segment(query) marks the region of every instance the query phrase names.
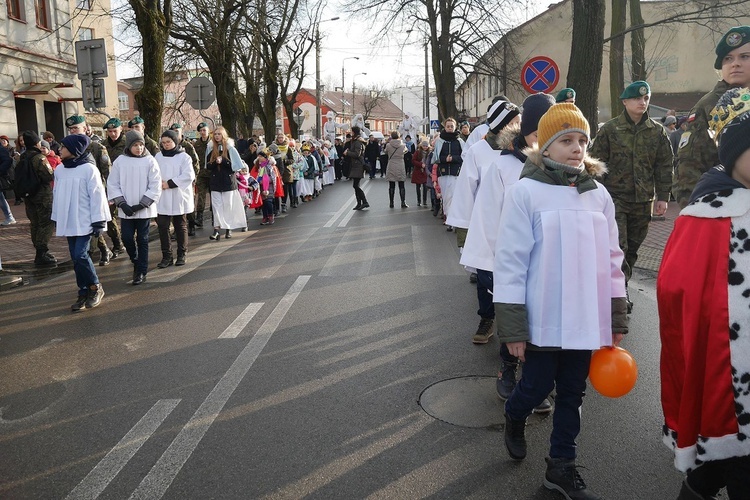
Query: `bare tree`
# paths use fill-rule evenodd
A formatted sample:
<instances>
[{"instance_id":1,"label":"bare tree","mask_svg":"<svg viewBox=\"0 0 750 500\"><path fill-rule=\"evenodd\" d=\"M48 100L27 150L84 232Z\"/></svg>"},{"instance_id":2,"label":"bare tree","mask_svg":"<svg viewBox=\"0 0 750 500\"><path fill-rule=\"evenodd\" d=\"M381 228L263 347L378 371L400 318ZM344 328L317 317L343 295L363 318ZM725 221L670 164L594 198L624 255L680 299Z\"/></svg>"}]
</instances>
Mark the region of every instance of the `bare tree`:
<instances>
[{"instance_id":1,"label":"bare tree","mask_svg":"<svg viewBox=\"0 0 750 500\"><path fill-rule=\"evenodd\" d=\"M571 52L567 82L569 87L575 88L577 92L576 104L590 123L593 137L597 129L598 117L598 95L600 78L603 62L603 46L605 15L605 0L573 0L573 23Z\"/></svg>"},{"instance_id":2,"label":"bare tree","mask_svg":"<svg viewBox=\"0 0 750 500\"><path fill-rule=\"evenodd\" d=\"M363 118L365 122L369 119L375 110L383 103L389 100L391 95L391 92L383 87L378 87L374 86L370 88L361 90L362 96L360 106L361 104Z\"/></svg>"},{"instance_id":3,"label":"bare tree","mask_svg":"<svg viewBox=\"0 0 750 500\"><path fill-rule=\"evenodd\" d=\"M640 81L646 79L645 46L645 40L644 31L641 27L631 32L631 50L632 56L631 81ZM631 26L641 26L644 22L641 12L640 0L630 0L630 18Z\"/></svg>"}]
</instances>

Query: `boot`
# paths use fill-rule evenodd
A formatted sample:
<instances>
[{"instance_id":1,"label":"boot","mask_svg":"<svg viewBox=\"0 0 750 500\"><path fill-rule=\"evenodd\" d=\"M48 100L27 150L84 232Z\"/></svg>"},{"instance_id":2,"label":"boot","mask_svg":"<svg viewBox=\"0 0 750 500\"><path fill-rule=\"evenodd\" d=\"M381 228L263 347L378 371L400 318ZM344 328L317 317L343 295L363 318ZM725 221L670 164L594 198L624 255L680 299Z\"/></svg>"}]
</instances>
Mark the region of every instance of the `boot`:
<instances>
[{"instance_id":1,"label":"boot","mask_svg":"<svg viewBox=\"0 0 750 500\"><path fill-rule=\"evenodd\" d=\"M369 208L370 206L363 192L362 199L362 209Z\"/></svg>"},{"instance_id":2,"label":"boot","mask_svg":"<svg viewBox=\"0 0 750 500\"><path fill-rule=\"evenodd\" d=\"M513 420L505 413L505 420L504 439L507 451L513 460L522 460L526 457L527 451L527 444L525 438L525 432L526 420Z\"/></svg>"},{"instance_id":3,"label":"boot","mask_svg":"<svg viewBox=\"0 0 750 500\"><path fill-rule=\"evenodd\" d=\"M285 203L284 202L281 206L281 213L287 213L287 207Z\"/></svg>"},{"instance_id":4,"label":"boot","mask_svg":"<svg viewBox=\"0 0 750 500\"><path fill-rule=\"evenodd\" d=\"M229 229L228 228L225 232L225 239L230 239L232 236L232 231Z\"/></svg>"},{"instance_id":5,"label":"boot","mask_svg":"<svg viewBox=\"0 0 750 500\"><path fill-rule=\"evenodd\" d=\"M186 262L185 253L181 253L179 252L178 251L177 258L174 265L177 266L181 266L185 265Z\"/></svg>"},{"instance_id":6,"label":"boot","mask_svg":"<svg viewBox=\"0 0 750 500\"><path fill-rule=\"evenodd\" d=\"M174 260L171 253L163 253L163 257L160 263L158 265L157 263L157 268L162 269L166 268L173 265L174 264Z\"/></svg>"},{"instance_id":7,"label":"boot","mask_svg":"<svg viewBox=\"0 0 750 500\"><path fill-rule=\"evenodd\" d=\"M496 390L499 397L503 400L507 400L512 393L516 385L516 377L517 363L507 362L503 361L501 372L496 383Z\"/></svg>"},{"instance_id":8,"label":"boot","mask_svg":"<svg viewBox=\"0 0 750 500\"><path fill-rule=\"evenodd\" d=\"M44 266L54 265L57 263L57 259L46 250L37 250L34 262L35 265Z\"/></svg>"},{"instance_id":9,"label":"boot","mask_svg":"<svg viewBox=\"0 0 750 500\"><path fill-rule=\"evenodd\" d=\"M421 194L420 185L417 185L416 191L416 195L418 204L417 205L418 207L422 206L421 199Z\"/></svg>"},{"instance_id":10,"label":"boot","mask_svg":"<svg viewBox=\"0 0 750 500\"><path fill-rule=\"evenodd\" d=\"M101 284L95 284L89 286L87 297L85 304L85 308L92 308L97 307L100 303L104 295L104 291Z\"/></svg>"},{"instance_id":11,"label":"boot","mask_svg":"<svg viewBox=\"0 0 750 500\"><path fill-rule=\"evenodd\" d=\"M109 264L111 259L113 255L111 251L105 246L100 246L99 248L100 254L100 258L99 265L101 266L105 266Z\"/></svg>"},{"instance_id":12,"label":"boot","mask_svg":"<svg viewBox=\"0 0 750 500\"><path fill-rule=\"evenodd\" d=\"M394 208L394 203L395 187L390 187L389 190L389 198L390 202L389 206L390 208Z\"/></svg>"},{"instance_id":13,"label":"boot","mask_svg":"<svg viewBox=\"0 0 750 500\"><path fill-rule=\"evenodd\" d=\"M399 193L401 201L401 208L408 208L408 206L405 201L405 187L401 187L400 185L399 189Z\"/></svg>"},{"instance_id":14,"label":"boot","mask_svg":"<svg viewBox=\"0 0 750 500\"><path fill-rule=\"evenodd\" d=\"M220 239L220 233L218 229L215 229L213 234L210 236L208 237L212 240L219 241Z\"/></svg>"},{"instance_id":15,"label":"boot","mask_svg":"<svg viewBox=\"0 0 750 500\"><path fill-rule=\"evenodd\" d=\"M195 222L195 226L199 228L203 228L203 213L204 212L200 211L196 213Z\"/></svg>"},{"instance_id":16,"label":"boot","mask_svg":"<svg viewBox=\"0 0 750 500\"><path fill-rule=\"evenodd\" d=\"M494 333L494 319L490 318L481 318L478 328L471 341L475 344L486 344L493 335Z\"/></svg>"},{"instance_id":17,"label":"boot","mask_svg":"<svg viewBox=\"0 0 750 500\"><path fill-rule=\"evenodd\" d=\"M563 494L567 499L574 500L597 500L601 498L588 490L584 481L579 473L574 459L558 458L546 458L547 467L543 484L547 489L556 490Z\"/></svg>"},{"instance_id":18,"label":"boot","mask_svg":"<svg viewBox=\"0 0 750 500\"><path fill-rule=\"evenodd\" d=\"M195 221L191 220L189 221L188 222L188 236L195 236L196 232L195 227L196 229L196 225Z\"/></svg>"}]
</instances>

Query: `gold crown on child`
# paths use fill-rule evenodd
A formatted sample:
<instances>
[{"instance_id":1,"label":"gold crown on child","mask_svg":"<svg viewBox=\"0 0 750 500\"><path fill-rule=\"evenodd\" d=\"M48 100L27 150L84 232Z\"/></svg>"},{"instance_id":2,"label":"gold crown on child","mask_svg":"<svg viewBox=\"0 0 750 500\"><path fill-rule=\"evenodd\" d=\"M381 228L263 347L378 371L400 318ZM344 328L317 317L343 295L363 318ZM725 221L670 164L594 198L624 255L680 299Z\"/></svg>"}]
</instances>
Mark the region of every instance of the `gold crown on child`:
<instances>
[{"instance_id":1,"label":"gold crown on child","mask_svg":"<svg viewBox=\"0 0 750 500\"><path fill-rule=\"evenodd\" d=\"M750 89L746 87L728 90L720 99L712 110L709 120L709 127L714 133L714 137L718 138L721 132L726 125L737 117L745 113L750 111Z\"/></svg>"}]
</instances>

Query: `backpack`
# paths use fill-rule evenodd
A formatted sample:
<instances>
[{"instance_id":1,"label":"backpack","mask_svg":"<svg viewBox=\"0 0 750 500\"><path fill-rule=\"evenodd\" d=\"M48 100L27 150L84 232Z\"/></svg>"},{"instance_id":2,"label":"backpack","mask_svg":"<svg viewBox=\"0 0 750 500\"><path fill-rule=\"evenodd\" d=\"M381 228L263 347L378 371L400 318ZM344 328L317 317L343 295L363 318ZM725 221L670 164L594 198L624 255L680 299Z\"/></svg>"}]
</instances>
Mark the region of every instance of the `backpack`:
<instances>
[{"instance_id":1,"label":"backpack","mask_svg":"<svg viewBox=\"0 0 750 500\"><path fill-rule=\"evenodd\" d=\"M14 171L14 191L17 197L21 198L32 197L40 190L41 183L37 174L32 164L31 157L24 155L19 160Z\"/></svg>"}]
</instances>

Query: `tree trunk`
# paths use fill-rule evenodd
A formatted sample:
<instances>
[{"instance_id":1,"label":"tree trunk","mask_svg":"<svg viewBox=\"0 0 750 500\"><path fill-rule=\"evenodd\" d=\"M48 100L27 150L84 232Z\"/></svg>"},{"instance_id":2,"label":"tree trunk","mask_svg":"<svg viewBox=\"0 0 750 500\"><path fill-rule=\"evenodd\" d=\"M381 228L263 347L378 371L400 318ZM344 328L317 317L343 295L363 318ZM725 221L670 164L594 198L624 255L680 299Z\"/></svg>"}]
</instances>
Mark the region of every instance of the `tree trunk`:
<instances>
[{"instance_id":1,"label":"tree trunk","mask_svg":"<svg viewBox=\"0 0 750 500\"><path fill-rule=\"evenodd\" d=\"M610 82L609 86L610 100L610 112L612 117L619 115L623 109L622 103L619 97L624 87L624 34L615 38L610 41L609 62L609 68ZM611 33L620 33L626 29L626 14L627 0L612 0Z\"/></svg>"},{"instance_id":2,"label":"tree trunk","mask_svg":"<svg viewBox=\"0 0 750 500\"><path fill-rule=\"evenodd\" d=\"M570 61L568 75L568 82L571 87L576 89L577 95L576 103L591 125L592 137L596 134L598 119L598 91L602 68L605 15L605 0L573 0L573 28Z\"/></svg>"},{"instance_id":3,"label":"tree trunk","mask_svg":"<svg viewBox=\"0 0 750 500\"><path fill-rule=\"evenodd\" d=\"M645 39L644 30L642 29L636 29L631 32L631 49L632 55L631 62L632 66L631 71L631 81L646 80L645 45ZM644 22L641 12L640 0L630 0L630 22L631 26L641 26Z\"/></svg>"}]
</instances>

